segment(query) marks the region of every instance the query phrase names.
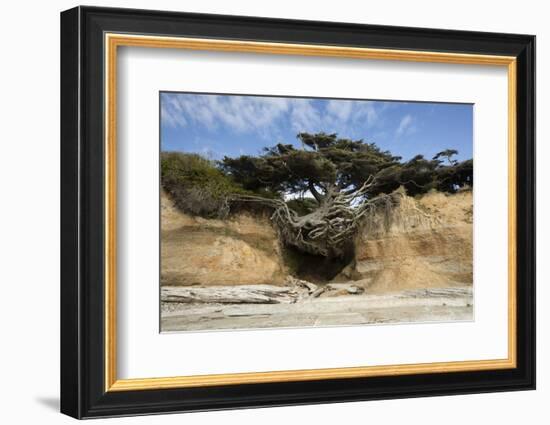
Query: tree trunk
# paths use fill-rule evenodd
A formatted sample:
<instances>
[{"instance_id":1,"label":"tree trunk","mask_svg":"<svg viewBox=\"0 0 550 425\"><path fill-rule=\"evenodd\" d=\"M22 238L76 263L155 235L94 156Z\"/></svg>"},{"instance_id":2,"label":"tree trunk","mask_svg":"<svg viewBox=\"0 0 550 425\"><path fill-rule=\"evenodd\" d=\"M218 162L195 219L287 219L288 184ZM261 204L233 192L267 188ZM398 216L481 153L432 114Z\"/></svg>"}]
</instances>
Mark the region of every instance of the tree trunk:
<instances>
[{"instance_id":1,"label":"tree trunk","mask_svg":"<svg viewBox=\"0 0 550 425\"><path fill-rule=\"evenodd\" d=\"M387 207L394 202L397 195L383 195L370 200L366 196L368 189L374 183L374 179L368 179L362 187L351 193L340 191L336 185L332 184L327 186L324 194L320 194L311 181L309 185L309 189L319 204L316 210L304 216L300 216L283 201L263 198L257 196L241 195L234 197L238 200L262 202L273 207L274 211L271 218L278 228L283 243L293 246L306 253L331 258L341 258L345 256L354 240L361 223L365 217L374 213L378 205L383 204Z\"/></svg>"}]
</instances>

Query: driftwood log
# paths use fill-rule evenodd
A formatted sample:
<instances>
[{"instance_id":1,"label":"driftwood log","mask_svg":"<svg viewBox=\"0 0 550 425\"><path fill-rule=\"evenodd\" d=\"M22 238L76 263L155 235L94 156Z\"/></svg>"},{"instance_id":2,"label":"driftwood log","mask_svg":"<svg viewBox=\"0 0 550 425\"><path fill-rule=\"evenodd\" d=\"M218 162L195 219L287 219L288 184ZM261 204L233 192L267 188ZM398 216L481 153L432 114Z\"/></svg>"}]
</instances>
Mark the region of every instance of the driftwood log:
<instances>
[{"instance_id":1,"label":"driftwood log","mask_svg":"<svg viewBox=\"0 0 550 425\"><path fill-rule=\"evenodd\" d=\"M169 286L161 288L161 300L165 302L196 303L219 303L242 304L260 304L291 303L298 298L299 294L296 289L288 287L280 287L269 285L241 285L237 286L183 287L177 286Z\"/></svg>"},{"instance_id":2,"label":"driftwood log","mask_svg":"<svg viewBox=\"0 0 550 425\"><path fill-rule=\"evenodd\" d=\"M274 304L281 303L291 304L309 298L316 298L325 292L336 291L340 294L356 295L362 293L364 289L353 284L328 284L319 286L309 282L296 279L292 279L290 286L258 285L218 286L200 287L172 286L161 287L161 301L166 302L191 303L249 304Z\"/></svg>"}]
</instances>

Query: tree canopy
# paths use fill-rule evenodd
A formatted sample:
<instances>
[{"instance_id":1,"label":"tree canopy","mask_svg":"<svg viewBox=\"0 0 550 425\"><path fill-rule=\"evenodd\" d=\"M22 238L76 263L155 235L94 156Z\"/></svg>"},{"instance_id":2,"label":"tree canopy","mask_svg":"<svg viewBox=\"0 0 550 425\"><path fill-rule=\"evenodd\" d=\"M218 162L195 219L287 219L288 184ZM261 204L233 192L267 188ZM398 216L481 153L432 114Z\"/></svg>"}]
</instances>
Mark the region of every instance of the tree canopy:
<instances>
[{"instance_id":1,"label":"tree canopy","mask_svg":"<svg viewBox=\"0 0 550 425\"><path fill-rule=\"evenodd\" d=\"M402 158L379 148L375 143L339 138L334 134L316 133L318 134L301 133L297 136L301 143L301 149L289 144L278 144L272 147L264 148L263 154L258 156L243 155L236 158L225 157L220 163L221 169L246 189L253 191L264 189L283 194L305 194L309 192L319 203L330 192L339 192L352 193L359 190L370 177L374 177L374 183L363 196L372 197L382 193L390 193L402 185L411 196L434 189L452 193L464 184L473 185L472 160L459 163L451 158L459 152L452 149L442 151L429 160L420 155L402 163ZM448 159L446 165L441 158Z\"/></svg>"}]
</instances>

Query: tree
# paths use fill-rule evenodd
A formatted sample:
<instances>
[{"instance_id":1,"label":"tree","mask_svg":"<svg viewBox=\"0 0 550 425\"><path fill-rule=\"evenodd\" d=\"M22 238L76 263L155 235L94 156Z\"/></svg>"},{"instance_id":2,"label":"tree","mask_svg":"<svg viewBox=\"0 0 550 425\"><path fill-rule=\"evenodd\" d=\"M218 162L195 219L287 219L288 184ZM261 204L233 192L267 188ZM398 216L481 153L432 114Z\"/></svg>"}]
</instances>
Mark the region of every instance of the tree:
<instances>
[{"instance_id":1,"label":"tree","mask_svg":"<svg viewBox=\"0 0 550 425\"><path fill-rule=\"evenodd\" d=\"M300 133L297 137L302 143L302 149L297 149L292 145L279 144L265 149L262 155L255 157L246 155L235 158L225 157L221 162L221 168L248 191L265 190L282 194L279 199L250 195L235 195L233 201L263 202L273 208L272 220L277 224L284 242L305 252L326 257L343 257L349 250L362 219L378 205L393 202L393 196L388 194L400 185L395 179L378 178L386 174L390 175L400 168L400 158L382 150L373 143L338 138L336 134L316 134ZM303 215L297 212L299 205L308 207ZM294 198L295 207L287 200Z\"/></svg>"},{"instance_id":2,"label":"tree","mask_svg":"<svg viewBox=\"0 0 550 425\"><path fill-rule=\"evenodd\" d=\"M237 211L243 208L259 213L269 209L273 223L278 227L283 244L295 248L300 252L339 261L352 257L355 237L361 224L380 208L390 211L404 193L413 196L433 189L452 193L462 186L473 186L473 160L458 162L451 158L459 152L450 149L440 152L430 161L419 155L402 163L401 158L381 149L375 143L339 138L336 134L316 133L298 133L301 149L287 143L265 148L259 156L244 155L234 158L225 157L222 161L205 160L197 155L178 152L164 152L161 157L162 185L175 201L178 207L188 213L209 217L225 217L230 211ZM447 165L440 158L447 158Z\"/></svg>"},{"instance_id":3,"label":"tree","mask_svg":"<svg viewBox=\"0 0 550 425\"><path fill-rule=\"evenodd\" d=\"M457 155L459 151L452 149L447 149L445 150L440 152L436 154L433 158L433 160L439 160L439 158L446 158L450 165L455 165L459 162L457 161L452 159L452 156Z\"/></svg>"}]
</instances>

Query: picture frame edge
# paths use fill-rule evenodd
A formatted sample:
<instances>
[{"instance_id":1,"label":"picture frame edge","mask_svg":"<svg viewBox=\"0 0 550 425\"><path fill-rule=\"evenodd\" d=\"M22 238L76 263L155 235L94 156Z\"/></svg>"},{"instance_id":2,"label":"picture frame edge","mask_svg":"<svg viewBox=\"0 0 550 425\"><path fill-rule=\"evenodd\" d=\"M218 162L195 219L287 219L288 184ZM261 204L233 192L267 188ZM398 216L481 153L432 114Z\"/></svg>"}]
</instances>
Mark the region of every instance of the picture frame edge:
<instances>
[{"instance_id":1,"label":"picture frame edge","mask_svg":"<svg viewBox=\"0 0 550 425\"><path fill-rule=\"evenodd\" d=\"M217 387L227 395L221 400L213 398L208 389L158 390L105 392L104 358L98 356L97 346L103 347L104 326L93 321L97 312L103 309L104 290L101 286L104 264L100 252L104 247L103 235L96 236L97 228L105 225L103 215L93 215L103 209L101 180L105 171L102 161L103 148L93 145L104 129L91 128L101 115L103 100L86 94L92 93L91 88L101 86L101 77L96 75L93 83L88 79L95 74L90 65L104 47L97 45L98 38L111 23L104 22L101 17L123 17L126 25L137 15L144 19L155 14L178 20L186 18L197 21L222 19L226 21L241 19L253 25L268 21L274 24L337 27L348 31L373 30L416 32L426 37L428 29L307 21L280 20L264 18L179 13L80 6L61 13L61 287L61 378L61 412L76 418L98 417L188 411L215 410L230 408L275 406L363 400L535 389L535 329L535 200L535 36L518 34L480 33L467 31L435 30L436 34L475 39L486 37L499 39L498 46L509 44L518 61L517 132L518 242L517 271L518 293L517 313L518 327L518 367L509 370L479 373L473 372L453 372L446 385L441 385L439 377L423 374L417 383L412 375L401 379L405 384L396 386L395 379L373 378L352 378L323 382L318 395L312 389L319 381L304 383L289 382L265 384L257 397L247 396L247 388ZM421 380L440 383L438 390L421 385ZM380 388L380 394L373 393L372 387Z\"/></svg>"}]
</instances>

